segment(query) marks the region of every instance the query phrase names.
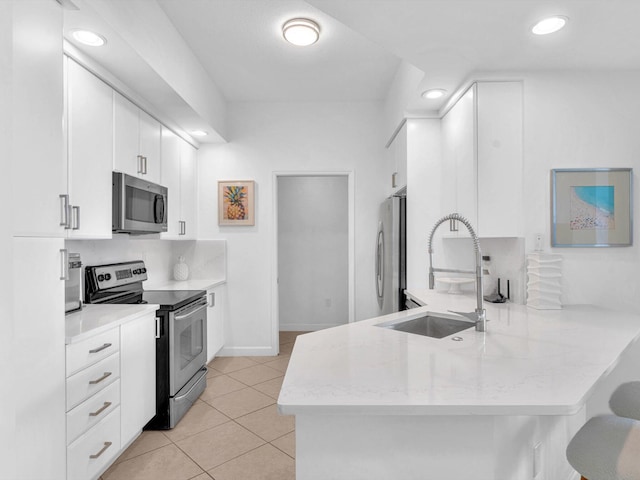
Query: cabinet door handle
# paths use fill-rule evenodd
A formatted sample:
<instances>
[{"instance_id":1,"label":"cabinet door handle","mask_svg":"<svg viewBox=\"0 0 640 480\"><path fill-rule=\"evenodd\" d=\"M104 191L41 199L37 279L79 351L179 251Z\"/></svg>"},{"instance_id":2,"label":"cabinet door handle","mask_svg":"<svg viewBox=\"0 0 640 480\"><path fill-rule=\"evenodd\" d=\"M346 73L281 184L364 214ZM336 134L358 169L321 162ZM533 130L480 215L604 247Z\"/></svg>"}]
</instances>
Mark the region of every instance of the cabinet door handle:
<instances>
[{"instance_id":1,"label":"cabinet door handle","mask_svg":"<svg viewBox=\"0 0 640 480\"><path fill-rule=\"evenodd\" d=\"M96 459L102 455L112 444L112 442L104 442L104 446L103 447L98 453L90 455L89 459Z\"/></svg>"},{"instance_id":2,"label":"cabinet door handle","mask_svg":"<svg viewBox=\"0 0 640 480\"><path fill-rule=\"evenodd\" d=\"M99 383L103 381L107 378L112 375L112 372L104 372L103 376L102 376L99 378L98 379L89 381L90 386L91 385L94 385Z\"/></svg>"},{"instance_id":3,"label":"cabinet door handle","mask_svg":"<svg viewBox=\"0 0 640 480\"><path fill-rule=\"evenodd\" d=\"M160 338L160 318L158 317L155 318L156 326L155 338L158 339Z\"/></svg>"},{"instance_id":4,"label":"cabinet door handle","mask_svg":"<svg viewBox=\"0 0 640 480\"><path fill-rule=\"evenodd\" d=\"M69 266L68 253L67 249L60 249L61 257L61 273L60 280L69 280Z\"/></svg>"},{"instance_id":5,"label":"cabinet door handle","mask_svg":"<svg viewBox=\"0 0 640 480\"><path fill-rule=\"evenodd\" d=\"M60 204L60 226L64 226L66 230L70 228L69 207L69 194L59 194Z\"/></svg>"},{"instance_id":6,"label":"cabinet door handle","mask_svg":"<svg viewBox=\"0 0 640 480\"><path fill-rule=\"evenodd\" d=\"M80 207L78 206L73 206L71 207L72 211L72 230L79 230L80 228Z\"/></svg>"},{"instance_id":7,"label":"cabinet door handle","mask_svg":"<svg viewBox=\"0 0 640 480\"><path fill-rule=\"evenodd\" d=\"M141 155L139 155L137 156L138 162L137 174L144 174L143 163L143 158L145 158Z\"/></svg>"},{"instance_id":8,"label":"cabinet door handle","mask_svg":"<svg viewBox=\"0 0 640 480\"><path fill-rule=\"evenodd\" d=\"M214 307L215 305L215 292L211 292L209 295L210 297L210 301L208 305L208 307Z\"/></svg>"},{"instance_id":9,"label":"cabinet door handle","mask_svg":"<svg viewBox=\"0 0 640 480\"><path fill-rule=\"evenodd\" d=\"M104 402L103 406L98 409L97 411L89 413L89 416L97 416L105 410L110 406L112 405L112 402Z\"/></svg>"},{"instance_id":10,"label":"cabinet door handle","mask_svg":"<svg viewBox=\"0 0 640 480\"><path fill-rule=\"evenodd\" d=\"M103 350L104 350L112 345L111 343L105 343L100 347L93 349L89 350L89 353L97 353Z\"/></svg>"}]
</instances>

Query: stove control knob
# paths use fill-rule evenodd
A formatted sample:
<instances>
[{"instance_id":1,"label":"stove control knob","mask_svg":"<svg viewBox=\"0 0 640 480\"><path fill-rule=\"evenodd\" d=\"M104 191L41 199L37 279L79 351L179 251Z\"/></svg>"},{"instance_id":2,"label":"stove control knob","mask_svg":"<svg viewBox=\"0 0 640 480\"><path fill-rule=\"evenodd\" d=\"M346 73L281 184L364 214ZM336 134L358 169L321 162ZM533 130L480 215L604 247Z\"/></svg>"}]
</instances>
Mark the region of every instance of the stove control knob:
<instances>
[{"instance_id":1,"label":"stove control knob","mask_svg":"<svg viewBox=\"0 0 640 480\"><path fill-rule=\"evenodd\" d=\"M138 269L134 269L132 273L135 275L136 275L140 272L139 271Z\"/></svg>"},{"instance_id":2,"label":"stove control knob","mask_svg":"<svg viewBox=\"0 0 640 480\"><path fill-rule=\"evenodd\" d=\"M101 275L98 275L98 281L101 282L105 280L105 276L103 274L99 274Z\"/></svg>"},{"instance_id":3,"label":"stove control knob","mask_svg":"<svg viewBox=\"0 0 640 480\"><path fill-rule=\"evenodd\" d=\"M104 275L105 280L108 281L111 279L111 274L108 273Z\"/></svg>"},{"instance_id":4,"label":"stove control knob","mask_svg":"<svg viewBox=\"0 0 640 480\"><path fill-rule=\"evenodd\" d=\"M146 273L147 272L146 268L142 268L141 271L141 273Z\"/></svg>"}]
</instances>

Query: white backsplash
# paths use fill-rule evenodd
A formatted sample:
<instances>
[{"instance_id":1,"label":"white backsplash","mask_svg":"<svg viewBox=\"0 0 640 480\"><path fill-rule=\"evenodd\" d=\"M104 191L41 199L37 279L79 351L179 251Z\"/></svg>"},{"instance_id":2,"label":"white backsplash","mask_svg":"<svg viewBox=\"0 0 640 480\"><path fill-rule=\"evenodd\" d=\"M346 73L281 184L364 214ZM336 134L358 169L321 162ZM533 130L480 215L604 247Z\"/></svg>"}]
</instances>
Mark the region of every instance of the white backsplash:
<instances>
[{"instance_id":1,"label":"white backsplash","mask_svg":"<svg viewBox=\"0 0 640 480\"><path fill-rule=\"evenodd\" d=\"M143 260L146 264L148 279L145 283L145 288L149 289L156 285L164 284L168 280L173 280L173 267L178 260L178 256L184 256L190 271L189 279L226 279L226 240L180 241L161 240L156 236L132 236L124 234L114 234L113 239L103 240L67 240L65 244L68 251L80 253L83 266L97 265L138 260Z\"/></svg>"},{"instance_id":2,"label":"white backsplash","mask_svg":"<svg viewBox=\"0 0 640 480\"><path fill-rule=\"evenodd\" d=\"M507 280L510 280L510 296L513 303L524 304L526 299L525 292L526 281L525 274L524 238L481 238L480 245L483 256L490 255L490 275L485 281L485 287L484 296L489 295L495 292L497 288L497 279L501 278L501 293L507 296ZM458 269L473 270L475 263L475 255L471 238L444 238L442 242L442 251L434 256L434 267ZM466 291L473 291L476 285L472 283L461 287ZM436 283L437 290L447 290L448 286L441 283ZM442 273L438 276L464 276L475 277L472 275L466 275Z\"/></svg>"}]
</instances>

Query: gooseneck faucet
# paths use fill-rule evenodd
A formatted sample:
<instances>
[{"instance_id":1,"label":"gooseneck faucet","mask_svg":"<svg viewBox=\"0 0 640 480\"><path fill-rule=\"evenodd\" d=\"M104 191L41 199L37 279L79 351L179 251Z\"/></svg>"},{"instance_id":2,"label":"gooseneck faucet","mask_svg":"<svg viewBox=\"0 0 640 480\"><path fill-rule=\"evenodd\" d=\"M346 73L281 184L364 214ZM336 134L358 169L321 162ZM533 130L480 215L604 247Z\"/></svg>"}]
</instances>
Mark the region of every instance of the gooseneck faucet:
<instances>
[{"instance_id":1,"label":"gooseneck faucet","mask_svg":"<svg viewBox=\"0 0 640 480\"><path fill-rule=\"evenodd\" d=\"M486 332L486 312L483 306L483 292L482 277L483 273L482 264L482 255L479 242L479 239L469 221L464 217L456 213L451 213L439 219L431 230L428 243L429 263L429 289L434 289L435 283L434 272L473 273L475 273L476 279L476 286L477 306L475 312L466 313L456 312L474 321L476 331L482 332ZM476 258L476 267L475 272L471 271L450 269L434 268L432 260L433 254L432 242L436 230L440 225L447 221L458 221L464 225L468 230L473 241Z\"/></svg>"}]
</instances>

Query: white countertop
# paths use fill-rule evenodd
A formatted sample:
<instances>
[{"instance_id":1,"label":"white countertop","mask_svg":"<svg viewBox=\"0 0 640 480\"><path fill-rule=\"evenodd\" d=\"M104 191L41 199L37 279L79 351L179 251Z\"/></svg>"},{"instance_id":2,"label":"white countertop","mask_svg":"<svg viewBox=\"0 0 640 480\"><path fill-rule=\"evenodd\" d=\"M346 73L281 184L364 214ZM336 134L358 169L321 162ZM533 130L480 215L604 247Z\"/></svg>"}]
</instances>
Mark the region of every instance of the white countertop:
<instances>
[{"instance_id":1,"label":"white countertop","mask_svg":"<svg viewBox=\"0 0 640 480\"><path fill-rule=\"evenodd\" d=\"M452 295L427 290L408 293L428 306L298 336L278 401L279 411L284 414L305 414L328 413L340 414L479 415L570 415L579 411L599 380L615 366L622 352L640 336L640 316L592 306L572 306L559 310L539 311L522 305L485 303L488 318L487 333L480 333L471 328L455 334L463 341L452 341L450 337L438 339L382 328L375 324L420 317L426 312L471 311L475 310L475 297L470 295Z\"/></svg>"},{"instance_id":2,"label":"white countertop","mask_svg":"<svg viewBox=\"0 0 640 480\"><path fill-rule=\"evenodd\" d=\"M65 315L66 332L65 344L70 344L78 342L95 335L103 332L146 314L156 311L159 307L158 305L146 304L109 304L105 305L93 304L88 304L83 306L83 310Z\"/></svg>"},{"instance_id":3,"label":"white countertop","mask_svg":"<svg viewBox=\"0 0 640 480\"><path fill-rule=\"evenodd\" d=\"M209 290L226 283L226 278L222 277L218 278L196 279L190 279L183 281L170 280L157 282L150 285L145 285L145 290Z\"/></svg>"}]
</instances>

